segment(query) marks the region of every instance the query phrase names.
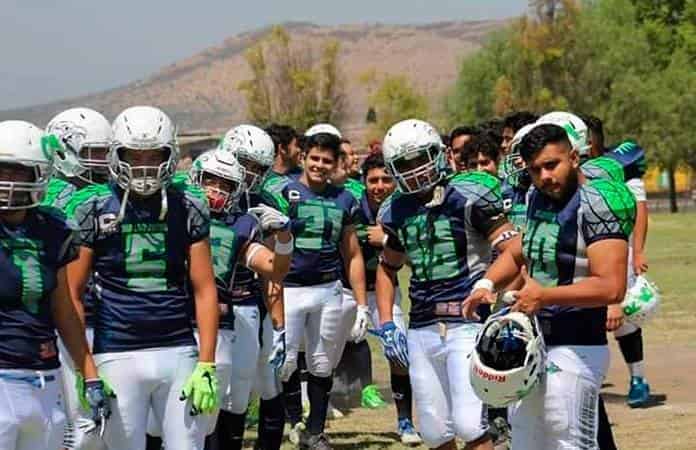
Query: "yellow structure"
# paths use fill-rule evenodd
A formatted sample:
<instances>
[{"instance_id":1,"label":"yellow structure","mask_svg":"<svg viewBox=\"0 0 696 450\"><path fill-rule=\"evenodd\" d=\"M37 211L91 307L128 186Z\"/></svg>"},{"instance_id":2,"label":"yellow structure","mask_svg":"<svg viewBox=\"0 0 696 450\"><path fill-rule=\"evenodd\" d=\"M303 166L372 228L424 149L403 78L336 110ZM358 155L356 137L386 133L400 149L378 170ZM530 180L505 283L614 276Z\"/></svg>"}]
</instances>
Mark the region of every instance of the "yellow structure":
<instances>
[{"instance_id":1,"label":"yellow structure","mask_svg":"<svg viewBox=\"0 0 696 450\"><path fill-rule=\"evenodd\" d=\"M651 167L648 170L643 179L645 183L646 190L649 192L664 192L668 191L668 179L667 172L662 170L657 167ZM689 191L692 187L695 180L693 170L683 167L678 169L675 175L677 192L682 192Z\"/></svg>"}]
</instances>

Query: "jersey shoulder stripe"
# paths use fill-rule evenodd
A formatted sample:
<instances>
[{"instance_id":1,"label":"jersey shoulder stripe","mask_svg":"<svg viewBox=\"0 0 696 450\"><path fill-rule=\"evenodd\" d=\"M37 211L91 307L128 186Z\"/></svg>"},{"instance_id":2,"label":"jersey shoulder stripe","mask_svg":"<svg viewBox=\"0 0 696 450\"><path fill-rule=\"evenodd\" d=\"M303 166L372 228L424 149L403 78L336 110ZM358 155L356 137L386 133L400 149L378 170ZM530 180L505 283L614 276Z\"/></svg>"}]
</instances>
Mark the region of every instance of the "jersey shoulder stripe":
<instances>
[{"instance_id":1,"label":"jersey shoulder stripe","mask_svg":"<svg viewBox=\"0 0 696 450\"><path fill-rule=\"evenodd\" d=\"M105 184L97 184L93 185L90 185L78 190L73 194L71 199L66 206L65 210L68 217L73 218L77 210L84 205L108 198L112 196L113 192L109 186Z\"/></svg>"},{"instance_id":2,"label":"jersey shoulder stripe","mask_svg":"<svg viewBox=\"0 0 696 450\"><path fill-rule=\"evenodd\" d=\"M589 180L602 179L618 182L624 182L624 167L616 160L607 156L601 156L587 161L581 165L581 171Z\"/></svg>"},{"instance_id":3,"label":"jersey shoulder stripe","mask_svg":"<svg viewBox=\"0 0 696 450\"><path fill-rule=\"evenodd\" d=\"M456 190L472 201L475 201L480 198L486 198L491 199L494 197L498 199L502 199L501 187L500 180L496 177L484 172L473 171L469 172L460 173L450 178L448 183Z\"/></svg>"}]
</instances>

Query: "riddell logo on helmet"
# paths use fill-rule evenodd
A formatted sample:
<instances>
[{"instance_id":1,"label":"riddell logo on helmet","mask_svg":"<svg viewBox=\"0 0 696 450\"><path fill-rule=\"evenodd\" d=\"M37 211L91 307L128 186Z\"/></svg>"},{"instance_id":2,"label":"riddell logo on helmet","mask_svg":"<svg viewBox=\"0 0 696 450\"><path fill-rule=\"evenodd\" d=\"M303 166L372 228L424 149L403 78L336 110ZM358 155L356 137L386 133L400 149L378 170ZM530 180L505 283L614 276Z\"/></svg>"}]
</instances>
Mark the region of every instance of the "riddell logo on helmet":
<instances>
[{"instance_id":1,"label":"riddell logo on helmet","mask_svg":"<svg viewBox=\"0 0 696 450\"><path fill-rule=\"evenodd\" d=\"M474 367L474 370L477 375L484 379L489 381L498 382L502 383L506 381L506 376L504 375L500 375L494 374L484 371L480 368L478 367Z\"/></svg>"}]
</instances>

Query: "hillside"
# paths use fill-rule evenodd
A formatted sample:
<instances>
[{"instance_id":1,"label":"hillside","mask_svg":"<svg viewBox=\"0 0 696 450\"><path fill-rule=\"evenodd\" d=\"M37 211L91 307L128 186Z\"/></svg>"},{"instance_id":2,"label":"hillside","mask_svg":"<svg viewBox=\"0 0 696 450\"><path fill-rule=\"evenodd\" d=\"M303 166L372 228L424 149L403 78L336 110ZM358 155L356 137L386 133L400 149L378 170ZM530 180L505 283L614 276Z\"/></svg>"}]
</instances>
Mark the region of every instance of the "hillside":
<instances>
[{"instance_id":1,"label":"hillside","mask_svg":"<svg viewBox=\"0 0 696 450\"><path fill-rule=\"evenodd\" d=\"M459 59L478 48L488 33L505 25L506 21L479 21L475 22L446 22L423 25L389 25L373 24L330 26L319 26L307 23L289 23L284 25L294 40L338 39L341 44L341 60L346 78L348 96L347 115L342 127L350 133L363 127L367 104L367 89L357 82L359 75L374 67L380 72L406 74L421 89L431 95L435 104L455 79ZM137 104L151 104L161 107L175 118L181 130L223 130L245 119L244 99L236 88L239 82L250 75L243 55L244 49L264 35L269 29L262 29L228 38L221 44L164 68L150 77L107 91L36 106L0 112L0 120L19 118L43 125L56 113L72 106L87 106L102 111L110 118L126 107Z\"/></svg>"}]
</instances>

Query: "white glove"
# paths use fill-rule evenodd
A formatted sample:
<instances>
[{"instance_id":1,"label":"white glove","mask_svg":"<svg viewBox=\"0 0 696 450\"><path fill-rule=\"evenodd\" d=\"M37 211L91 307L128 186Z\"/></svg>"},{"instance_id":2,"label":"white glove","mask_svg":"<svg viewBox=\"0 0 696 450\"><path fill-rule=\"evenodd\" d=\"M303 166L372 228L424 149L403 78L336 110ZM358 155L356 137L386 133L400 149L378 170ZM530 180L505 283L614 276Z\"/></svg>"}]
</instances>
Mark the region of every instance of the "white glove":
<instances>
[{"instance_id":1,"label":"white glove","mask_svg":"<svg viewBox=\"0 0 696 450\"><path fill-rule=\"evenodd\" d=\"M255 215L259 220L263 231L278 231L287 230L290 225L290 218L277 210L264 204L258 204L260 205L248 209L248 213Z\"/></svg>"},{"instance_id":2,"label":"white glove","mask_svg":"<svg viewBox=\"0 0 696 450\"><path fill-rule=\"evenodd\" d=\"M357 308L356 318L351 332L351 339L356 343L362 342L366 337L368 329L371 324L371 320L368 306L364 305L358 305Z\"/></svg>"}]
</instances>

